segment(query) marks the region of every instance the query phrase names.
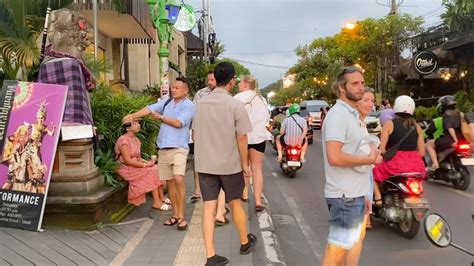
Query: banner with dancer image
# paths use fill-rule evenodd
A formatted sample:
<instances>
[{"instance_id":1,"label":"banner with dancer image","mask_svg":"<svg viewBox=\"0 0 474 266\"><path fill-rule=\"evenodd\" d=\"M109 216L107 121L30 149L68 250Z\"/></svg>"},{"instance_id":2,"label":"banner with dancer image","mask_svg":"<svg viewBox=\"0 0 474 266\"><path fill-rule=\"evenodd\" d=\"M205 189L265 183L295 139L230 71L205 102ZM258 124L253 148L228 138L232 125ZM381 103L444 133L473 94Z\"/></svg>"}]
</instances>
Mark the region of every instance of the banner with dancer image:
<instances>
[{"instance_id":1,"label":"banner with dancer image","mask_svg":"<svg viewBox=\"0 0 474 266\"><path fill-rule=\"evenodd\" d=\"M21 228L31 230L40 230L45 206L47 193L57 147L68 88L67 86L13 81L4 81L0 95L0 142L1 146L0 167L0 226Z\"/></svg>"}]
</instances>

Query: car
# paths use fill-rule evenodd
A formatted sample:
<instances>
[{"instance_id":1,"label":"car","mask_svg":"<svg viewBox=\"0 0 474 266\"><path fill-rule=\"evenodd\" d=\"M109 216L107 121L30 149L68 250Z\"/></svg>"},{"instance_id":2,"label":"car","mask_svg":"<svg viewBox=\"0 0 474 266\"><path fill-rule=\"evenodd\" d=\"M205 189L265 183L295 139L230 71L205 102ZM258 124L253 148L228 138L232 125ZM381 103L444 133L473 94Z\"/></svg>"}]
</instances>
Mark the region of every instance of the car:
<instances>
[{"instance_id":1,"label":"car","mask_svg":"<svg viewBox=\"0 0 474 266\"><path fill-rule=\"evenodd\" d=\"M306 100L301 103L300 106L305 106L311 117L311 125L313 129L320 129L321 127L321 108L325 108L329 106L329 105L326 101L320 100Z\"/></svg>"},{"instance_id":2,"label":"car","mask_svg":"<svg viewBox=\"0 0 474 266\"><path fill-rule=\"evenodd\" d=\"M364 120L365 123L368 131L370 134L378 136L380 133L382 128L380 124L380 118L379 120L380 112L375 112L375 111L367 114Z\"/></svg>"}]
</instances>

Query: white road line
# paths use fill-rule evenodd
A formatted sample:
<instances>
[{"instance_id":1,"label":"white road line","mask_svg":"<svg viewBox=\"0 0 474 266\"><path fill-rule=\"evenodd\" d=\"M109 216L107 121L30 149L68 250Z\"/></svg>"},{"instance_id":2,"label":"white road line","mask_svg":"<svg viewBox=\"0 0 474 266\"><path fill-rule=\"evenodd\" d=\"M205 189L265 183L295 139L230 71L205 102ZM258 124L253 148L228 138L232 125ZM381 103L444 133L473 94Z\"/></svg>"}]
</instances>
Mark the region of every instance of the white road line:
<instances>
[{"instance_id":1,"label":"white road line","mask_svg":"<svg viewBox=\"0 0 474 266\"><path fill-rule=\"evenodd\" d=\"M129 258L132 253L140 243L144 237L148 232L152 226L154 222L154 220L153 219L149 219L143 223L136 234L131 238L125 246L116 256L113 261L109 264L110 266L123 265L125 261Z\"/></svg>"},{"instance_id":2,"label":"white road line","mask_svg":"<svg viewBox=\"0 0 474 266\"><path fill-rule=\"evenodd\" d=\"M462 191L452 188L446 188L449 190L458 194L468 197L472 199L474 199L474 195L471 194L466 192Z\"/></svg>"},{"instance_id":3,"label":"white road line","mask_svg":"<svg viewBox=\"0 0 474 266\"><path fill-rule=\"evenodd\" d=\"M322 257L322 247L318 240L313 239L312 235L313 231L312 232L311 228L306 222L303 216L303 214L299 209L296 203L293 198L289 196L284 193L282 193L286 200L292 213L296 220L308 243L313 251L314 254L319 261L321 261ZM277 177L277 174L275 172L271 172L274 177ZM277 178L275 182L280 183Z\"/></svg>"}]
</instances>

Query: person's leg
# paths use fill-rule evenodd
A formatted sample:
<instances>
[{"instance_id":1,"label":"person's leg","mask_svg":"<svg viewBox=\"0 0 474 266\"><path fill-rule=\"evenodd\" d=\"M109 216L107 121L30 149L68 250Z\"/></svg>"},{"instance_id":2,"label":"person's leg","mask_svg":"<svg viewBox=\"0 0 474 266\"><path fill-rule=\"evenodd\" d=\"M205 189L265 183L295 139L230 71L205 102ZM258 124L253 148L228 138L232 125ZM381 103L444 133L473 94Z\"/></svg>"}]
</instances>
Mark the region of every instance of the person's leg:
<instances>
[{"instance_id":1,"label":"person's leg","mask_svg":"<svg viewBox=\"0 0 474 266\"><path fill-rule=\"evenodd\" d=\"M163 203L164 203L166 198L164 194L164 185L162 185L158 187L158 194L159 200Z\"/></svg>"},{"instance_id":2,"label":"person's leg","mask_svg":"<svg viewBox=\"0 0 474 266\"><path fill-rule=\"evenodd\" d=\"M302 146L301 151L300 161L304 163L305 161L306 163L306 153L308 146L308 142L306 138L305 138L304 142Z\"/></svg>"},{"instance_id":3,"label":"person's leg","mask_svg":"<svg viewBox=\"0 0 474 266\"><path fill-rule=\"evenodd\" d=\"M176 205L178 209L176 212L177 216L176 217L184 219L185 196L186 195L185 191L185 187L184 176L180 175L177 175L173 177L176 185L176 194L175 199L170 199L173 201L171 202L177 201Z\"/></svg>"},{"instance_id":4,"label":"person's leg","mask_svg":"<svg viewBox=\"0 0 474 266\"><path fill-rule=\"evenodd\" d=\"M177 192L176 183L174 179L170 179L172 180L167 180L168 189L168 193L171 200L174 213L173 217L179 218L179 210L177 198Z\"/></svg>"},{"instance_id":5,"label":"person's leg","mask_svg":"<svg viewBox=\"0 0 474 266\"><path fill-rule=\"evenodd\" d=\"M204 207L202 223L202 229L204 244L205 245L207 258L213 257L216 253L214 243L214 232L215 224L214 226L215 216L215 212L217 204L217 200L213 200L209 201L204 201Z\"/></svg>"},{"instance_id":6,"label":"person's leg","mask_svg":"<svg viewBox=\"0 0 474 266\"><path fill-rule=\"evenodd\" d=\"M255 202L256 206L262 206L262 202L261 199L263 191L264 182L263 169L263 153L254 149L250 149L249 151L251 167L253 178L253 185L255 196Z\"/></svg>"},{"instance_id":7,"label":"person's leg","mask_svg":"<svg viewBox=\"0 0 474 266\"><path fill-rule=\"evenodd\" d=\"M247 244L248 240L247 233L248 233L247 228L247 217L244 209L243 208L242 203L240 199L234 199L229 202L229 204L231 208L232 214L232 218L235 226L239 234L239 236L241 244Z\"/></svg>"},{"instance_id":8,"label":"person's leg","mask_svg":"<svg viewBox=\"0 0 474 266\"><path fill-rule=\"evenodd\" d=\"M219 193L219 194L216 207L217 209L215 217L216 220L223 222L225 221L225 212L226 214L225 205L225 192L221 189Z\"/></svg>"},{"instance_id":9,"label":"person's leg","mask_svg":"<svg viewBox=\"0 0 474 266\"><path fill-rule=\"evenodd\" d=\"M349 251L350 250L343 249L343 248L328 244L326 247L325 254L322 261L321 265L324 266L343 266L346 256Z\"/></svg>"},{"instance_id":10,"label":"person's leg","mask_svg":"<svg viewBox=\"0 0 474 266\"><path fill-rule=\"evenodd\" d=\"M192 198L193 200L198 199L201 197L201 191L199 181L199 176L197 172L195 171L193 171L194 177L195 190L194 191L193 198Z\"/></svg>"},{"instance_id":11,"label":"person's leg","mask_svg":"<svg viewBox=\"0 0 474 266\"><path fill-rule=\"evenodd\" d=\"M283 135L278 135L276 138L276 142L278 155L277 159L280 163L282 159L282 154L283 146L281 142L281 137L282 139Z\"/></svg>"},{"instance_id":12,"label":"person's leg","mask_svg":"<svg viewBox=\"0 0 474 266\"><path fill-rule=\"evenodd\" d=\"M355 244L349 251L346 256L345 265L346 266L355 266L359 265L360 256L362 252L363 244L363 242L365 238L366 232L365 227L366 229L366 219L364 223L363 222L360 238Z\"/></svg>"},{"instance_id":13,"label":"person's leg","mask_svg":"<svg viewBox=\"0 0 474 266\"><path fill-rule=\"evenodd\" d=\"M383 203L381 192L377 181L374 178L373 182L374 186L374 205L381 206Z\"/></svg>"},{"instance_id":14,"label":"person's leg","mask_svg":"<svg viewBox=\"0 0 474 266\"><path fill-rule=\"evenodd\" d=\"M439 167L439 163L437 157L435 146L435 140L433 139L434 140L429 140L426 144L426 149L429 155L432 162L431 168L434 169L440 168Z\"/></svg>"},{"instance_id":15,"label":"person's leg","mask_svg":"<svg viewBox=\"0 0 474 266\"><path fill-rule=\"evenodd\" d=\"M160 187L156 189L151 191L153 200L153 208L161 208L162 204L164 204L160 198L159 192L159 188L163 188L162 187L161 185Z\"/></svg>"}]
</instances>

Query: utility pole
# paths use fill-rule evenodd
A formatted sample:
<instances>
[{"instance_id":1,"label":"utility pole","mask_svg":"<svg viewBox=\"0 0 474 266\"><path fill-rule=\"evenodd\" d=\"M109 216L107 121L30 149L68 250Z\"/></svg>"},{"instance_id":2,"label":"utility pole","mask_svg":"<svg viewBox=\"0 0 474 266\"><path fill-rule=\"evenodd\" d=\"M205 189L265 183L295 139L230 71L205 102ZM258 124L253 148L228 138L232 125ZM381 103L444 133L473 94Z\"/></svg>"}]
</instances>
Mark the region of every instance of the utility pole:
<instances>
[{"instance_id":1,"label":"utility pole","mask_svg":"<svg viewBox=\"0 0 474 266\"><path fill-rule=\"evenodd\" d=\"M209 32L208 23L209 25L208 16L209 18L208 10L208 6L207 1L209 0L204 0L202 1L203 7L203 15L204 19L203 32L203 45L204 61L207 62L208 62L208 48L207 50L208 44L208 38Z\"/></svg>"},{"instance_id":2,"label":"utility pole","mask_svg":"<svg viewBox=\"0 0 474 266\"><path fill-rule=\"evenodd\" d=\"M396 15L398 11L398 5L397 0L391 0L391 10L389 14L392 15Z\"/></svg>"}]
</instances>

